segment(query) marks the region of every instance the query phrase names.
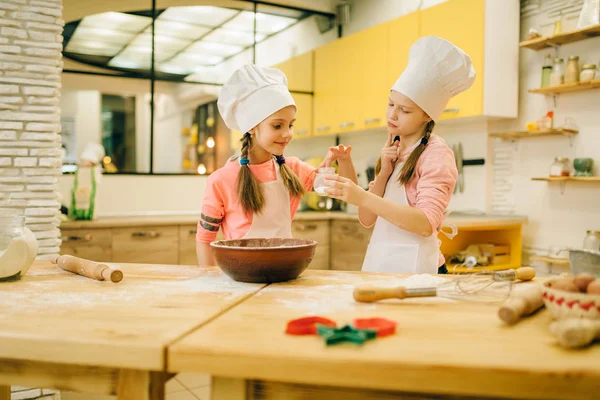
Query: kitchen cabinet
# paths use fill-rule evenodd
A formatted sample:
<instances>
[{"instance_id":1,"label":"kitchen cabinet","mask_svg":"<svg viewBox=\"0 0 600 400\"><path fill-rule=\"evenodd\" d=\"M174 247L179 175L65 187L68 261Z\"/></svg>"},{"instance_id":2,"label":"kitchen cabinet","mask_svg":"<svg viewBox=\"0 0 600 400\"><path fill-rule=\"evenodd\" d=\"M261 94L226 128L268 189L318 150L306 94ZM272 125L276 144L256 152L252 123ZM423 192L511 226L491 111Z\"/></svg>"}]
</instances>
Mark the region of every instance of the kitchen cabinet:
<instances>
[{"instance_id":1,"label":"kitchen cabinet","mask_svg":"<svg viewBox=\"0 0 600 400\"><path fill-rule=\"evenodd\" d=\"M389 39L387 43L388 63L389 67L387 73L387 85L388 91L406 68L408 64L409 54L412 44L418 40L419 36L419 12L413 12L400 17L393 20L388 23Z\"/></svg>"},{"instance_id":2,"label":"kitchen cabinet","mask_svg":"<svg viewBox=\"0 0 600 400\"><path fill-rule=\"evenodd\" d=\"M312 51L296 56L279 64L272 66L278 69L285 73L288 81L288 87L290 91L311 92L313 89L313 72L314 52Z\"/></svg>"},{"instance_id":3,"label":"kitchen cabinet","mask_svg":"<svg viewBox=\"0 0 600 400\"><path fill-rule=\"evenodd\" d=\"M445 120L472 117L495 117L516 118L518 110L518 65L519 7L518 3L499 0L450 0L420 11L420 36L438 36L448 40L465 51L470 56L477 75L476 79L470 89L451 99L441 119Z\"/></svg>"},{"instance_id":4,"label":"kitchen cabinet","mask_svg":"<svg viewBox=\"0 0 600 400\"><path fill-rule=\"evenodd\" d=\"M420 37L434 35L449 40L470 55L477 77L471 88L450 100L440 120L480 117L516 118L518 109L518 57L519 3L499 0L450 0L431 7L405 15L393 20L336 40L316 49L314 63L314 135L326 135L386 126L386 103L390 88L406 67L411 46Z\"/></svg>"},{"instance_id":5,"label":"kitchen cabinet","mask_svg":"<svg viewBox=\"0 0 600 400\"><path fill-rule=\"evenodd\" d=\"M61 248L61 253L65 254L93 260L100 262L108 262L112 261L112 234L110 229L63 229L61 232L62 243Z\"/></svg>"},{"instance_id":6,"label":"kitchen cabinet","mask_svg":"<svg viewBox=\"0 0 600 400\"><path fill-rule=\"evenodd\" d=\"M372 232L372 228L366 229L357 221L345 220L333 220L331 227L331 249L332 253L331 266L331 270L339 270L360 271L361 269Z\"/></svg>"},{"instance_id":7,"label":"kitchen cabinet","mask_svg":"<svg viewBox=\"0 0 600 400\"><path fill-rule=\"evenodd\" d=\"M312 136L313 130L313 95L308 94L291 93L296 103L298 111L297 112L293 130L294 134L294 139L300 139Z\"/></svg>"},{"instance_id":8,"label":"kitchen cabinet","mask_svg":"<svg viewBox=\"0 0 600 400\"><path fill-rule=\"evenodd\" d=\"M113 261L120 262L130 262L160 264L178 264L179 253L178 249L179 233L177 227L173 226L149 226L145 227L123 228L114 230L112 238Z\"/></svg>"},{"instance_id":9,"label":"kitchen cabinet","mask_svg":"<svg viewBox=\"0 0 600 400\"><path fill-rule=\"evenodd\" d=\"M340 67L351 68L351 66L340 66L339 55L340 51L341 41L337 40L320 47L315 50L314 88L314 110L313 121L314 126L313 133L316 136L332 134L336 133L336 129L339 124L339 119L336 113L339 109L338 74Z\"/></svg>"},{"instance_id":10,"label":"kitchen cabinet","mask_svg":"<svg viewBox=\"0 0 600 400\"><path fill-rule=\"evenodd\" d=\"M302 221L293 221L292 226L292 237L299 239L314 240L318 243L315 252L315 254L311 263L308 269L317 269L326 270L330 269L330 224L329 220L306 220Z\"/></svg>"},{"instance_id":11,"label":"kitchen cabinet","mask_svg":"<svg viewBox=\"0 0 600 400\"><path fill-rule=\"evenodd\" d=\"M178 227L179 243L179 253L178 264L183 265L198 265L196 250L196 242L197 224L183 225ZM215 240L223 240L224 238L221 230L220 229Z\"/></svg>"},{"instance_id":12,"label":"kitchen cabinet","mask_svg":"<svg viewBox=\"0 0 600 400\"><path fill-rule=\"evenodd\" d=\"M466 52L470 57L477 76L470 89L451 99L441 119L447 119L478 116L483 114L483 86L484 64L484 36L485 0L450 0L448 1L421 11L421 30L422 36L439 36L451 42Z\"/></svg>"}]
</instances>

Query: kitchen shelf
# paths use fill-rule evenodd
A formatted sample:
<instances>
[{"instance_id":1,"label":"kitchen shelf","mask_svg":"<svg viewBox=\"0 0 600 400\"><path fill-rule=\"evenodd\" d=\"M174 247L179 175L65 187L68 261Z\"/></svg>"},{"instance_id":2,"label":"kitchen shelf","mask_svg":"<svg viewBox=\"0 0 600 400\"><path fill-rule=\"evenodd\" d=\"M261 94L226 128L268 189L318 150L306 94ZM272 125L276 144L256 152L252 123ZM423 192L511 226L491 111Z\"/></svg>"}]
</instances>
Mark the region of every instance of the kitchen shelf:
<instances>
[{"instance_id":1,"label":"kitchen shelf","mask_svg":"<svg viewBox=\"0 0 600 400\"><path fill-rule=\"evenodd\" d=\"M569 266L570 264L569 260L565 258L555 258L544 256L533 256L529 258L531 261L544 262L550 264L564 266Z\"/></svg>"},{"instance_id":2,"label":"kitchen shelf","mask_svg":"<svg viewBox=\"0 0 600 400\"><path fill-rule=\"evenodd\" d=\"M570 137L579 133L578 130L565 129L558 129L535 131L524 131L506 132L492 133L488 136L495 138L498 138L506 140L515 140L521 138L539 137L550 136L568 136Z\"/></svg>"},{"instance_id":3,"label":"kitchen shelf","mask_svg":"<svg viewBox=\"0 0 600 400\"><path fill-rule=\"evenodd\" d=\"M600 176L585 177L581 177L573 176L571 177L540 177L532 178L533 181L537 181L560 182L573 181L582 182L587 182L594 183L592 182L600 183Z\"/></svg>"},{"instance_id":4,"label":"kitchen shelf","mask_svg":"<svg viewBox=\"0 0 600 400\"><path fill-rule=\"evenodd\" d=\"M593 37L600 36L600 24L577 30L566 32L551 36L544 36L521 42L519 47L537 50L541 50L547 48L551 48L556 46L588 39Z\"/></svg>"},{"instance_id":5,"label":"kitchen shelf","mask_svg":"<svg viewBox=\"0 0 600 400\"><path fill-rule=\"evenodd\" d=\"M595 80L584 82L571 83L529 90L530 93L533 93L547 95L555 95L563 93L573 92L580 91L596 89L600 88L600 79L595 79Z\"/></svg>"}]
</instances>

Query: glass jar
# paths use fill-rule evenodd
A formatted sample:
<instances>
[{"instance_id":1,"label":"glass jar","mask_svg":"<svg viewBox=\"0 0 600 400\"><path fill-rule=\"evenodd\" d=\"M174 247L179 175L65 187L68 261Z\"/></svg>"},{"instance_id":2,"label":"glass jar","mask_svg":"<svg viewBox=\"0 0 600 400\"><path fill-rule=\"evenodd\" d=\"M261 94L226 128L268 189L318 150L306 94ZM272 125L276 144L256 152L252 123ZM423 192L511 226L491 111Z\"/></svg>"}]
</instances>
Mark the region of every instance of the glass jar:
<instances>
[{"instance_id":1,"label":"glass jar","mask_svg":"<svg viewBox=\"0 0 600 400\"><path fill-rule=\"evenodd\" d=\"M579 65L579 56L571 56L569 57L564 77L564 84L580 82L579 81L580 70Z\"/></svg>"},{"instance_id":2,"label":"glass jar","mask_svg":"<svg viewBox=\"0 0 600 400\"><path fill-rule=\"evenodd\" d=\"M317 174L315 178L313 186L314 186L314 191L318 194L322 196L327 196L325 191L330 185L325 179L326 176L336 175L336 171L334 167L323 167L318 169Z\"/></svg>"},{"instance_id":3,"label":"glass jar","mask_svg":"<svg viewBox=\"0 0 600 400\"><path fill-rule=\"evenodd\" d=\"M589 250L600 251L600 231L587 230L586 234L586 238L585 236L584 241L583 248Z\"/></svg>"},{"instance_id":4,"label":"glass jar","mask_svg":"<svg viewBox=\"0 0 600 400\"><path fill-rule=\"evenodd\" d=\"M550 82L551 86L556 86L560 85L564 83L564 74L563 59L561 58L556 58L554 62L552 73L550 77Z\"/></svg>"},{"instance_id":5,"label":"glass jar","mask_svg":"<svg viewBox=\"0 0 600 400\"><path fill-rule=\"evenodd\" d=\"M570 176L570 172L569 159L565 157L556 157L550 169L550 177L566 177Z\"/></svg>"},{"instance_id":6,"label":"glass jar","mask_svg":"<svg viewBox=\"0 0 600 400\"><path fill-rule=\"evenodd\" d=\"M581 71L580 76L580 80L581 82L585 82L590 81L595 79L596 71L596 65L594 64L584 64Z\"/></svg>"},{"instance_id":7,"label":"glass jar","mask_svg":"<svg viewBox=\"0 0 600 400\"><path fill-rule=\"evenodd\" d=\"M553 69L552 64L552 60L550 54L547 54L545 58L544 64L542 68L541 86L542 88L550 86L550 79L552 72Z\"/></svg>"},{"instance_id":8,"label":"glass jar","mask_svg":"<svg viewBox=\"0 0 600 400\"><path fill-rule=\"evenodd\" d=\"M25 226L25 217L19 216L0 217L0 218L0 281L7 281L18 280L26 271L37 254L37 241L31 232Z\"/></svg>"}]
</instances>

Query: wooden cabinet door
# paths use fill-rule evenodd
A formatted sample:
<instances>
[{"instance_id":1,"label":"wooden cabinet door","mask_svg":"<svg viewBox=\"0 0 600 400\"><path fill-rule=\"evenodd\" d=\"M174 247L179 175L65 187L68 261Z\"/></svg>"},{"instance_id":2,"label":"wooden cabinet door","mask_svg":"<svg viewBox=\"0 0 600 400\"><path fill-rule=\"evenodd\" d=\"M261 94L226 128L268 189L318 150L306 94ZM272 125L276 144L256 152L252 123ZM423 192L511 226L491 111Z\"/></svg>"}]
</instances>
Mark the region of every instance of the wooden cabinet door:
<instances>
[{"instance_id":1,"label":"wooden cabinet door","mask_svg":"<svg viewBox=\"0 0 600 400\"><path fill-rule=\"evenodd\" d=\"M166 264L178 264L179 253L178 232L177 226L172 226L168 227L162 226L160 227L118 228L113 229L112 245L114 262L135 263Z\"/></svg>"},{"instance_id":2,"label":"wooden cabinet door","mask_svg":"<svg viewBox=\"0 0 600 400\"><path fill-rule=\"evenodd\" d=\"M62 239L62 243L60 249L61 254L71 255L91 260L97 262L112 262L112 235L110 229L61 229Z\"/></svg>"},{"instance_id":3,"label":"wooden cabinet door","mask_svg":"<svg viewBox=\"0 0 600 400\"><path fill-rule=\"evenodd\" d=\"M293 221L292 226L292 237L299 239L306 239L318 241L314 257L308 269L317 269L326 270L330 269L330 235L329 220L321 220L319 221Z\"/></svg>"},{"instance_id":4,"label":"wooden cabinet door","mask_svg":"<svg viewBox=\"0 0 600 400\"><path fill-rule=\"evenodd\" d=\"M370 229L365 228L357 221L346 221L332 220L331 245L331 269L334 270L360 271L361 269L372 232L372 228Z\"/></svg>"},{"instance_id":5,"label":"wooden cabinet door","mask_svg":"<svg viewBox=\"0 0 600 400\"><path fill-rule=\"evenodd\" d=\"M340 66L339 54L340 40L335 41L320 47L315 50L314 89L314 124L313 133L315 136L335 134L339 124L338 109L339 93L337 92L338 84L338 70Z\"/></svg>"},{"instance_id":6,"label":"wooden cabinet door","mask_svg":"<svg viewBox=\"0 0 600 400\"><path fill-rule=\"evenodd\" d=\"M476 79L471 88L451 99L441 119L451 119L483 115L483 98L484 54L485 0L449 0L445 2L421 11L421 36L437 36L447 40L459 47L469 55L477 75Z\"/></svg>"}]
</instances>

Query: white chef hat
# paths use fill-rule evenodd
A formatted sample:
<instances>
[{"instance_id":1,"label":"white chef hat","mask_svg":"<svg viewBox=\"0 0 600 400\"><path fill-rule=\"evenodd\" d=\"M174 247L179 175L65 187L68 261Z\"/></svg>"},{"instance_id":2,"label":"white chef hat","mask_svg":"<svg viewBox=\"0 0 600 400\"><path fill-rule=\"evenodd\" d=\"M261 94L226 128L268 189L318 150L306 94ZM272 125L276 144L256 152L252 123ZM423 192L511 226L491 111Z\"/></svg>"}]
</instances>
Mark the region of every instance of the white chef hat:
<instances>
[{"instance_id":1,"label":"white chef hat","mask_svg":"<svg viewBox=\"0 0 600 400\"><path fill-rule=\"evenodd\" d=\"M427 36L419 39L411 47L408 64L405 70L395 83L392 88L408 97L413 101L435 121L439 119L451 98L467 89L473 84L476 75L469 56L462 50L446 40L433 36Z\"/></svg>"},{"instance_id":2,"label":"white chef hat","mask_svg":"<svg viewBox=\"0 0 600 400\"><path fill-rule=\"evenodd\" d=\"M269 116L285 107L296 104L287 87L287 79L284 73L277 69L261 67L250 64L237 69L221 89L218 101L218 108L226 124L230 129L239 130L244 133L253 128Z\"/></svg>"}]
</instances>

